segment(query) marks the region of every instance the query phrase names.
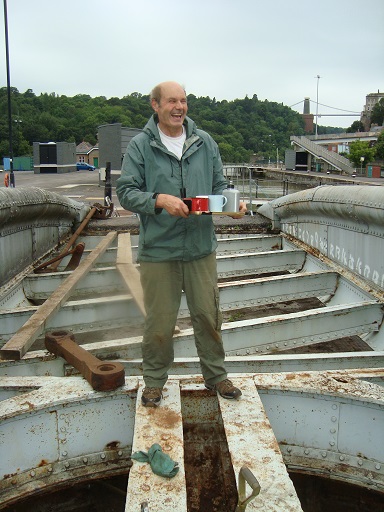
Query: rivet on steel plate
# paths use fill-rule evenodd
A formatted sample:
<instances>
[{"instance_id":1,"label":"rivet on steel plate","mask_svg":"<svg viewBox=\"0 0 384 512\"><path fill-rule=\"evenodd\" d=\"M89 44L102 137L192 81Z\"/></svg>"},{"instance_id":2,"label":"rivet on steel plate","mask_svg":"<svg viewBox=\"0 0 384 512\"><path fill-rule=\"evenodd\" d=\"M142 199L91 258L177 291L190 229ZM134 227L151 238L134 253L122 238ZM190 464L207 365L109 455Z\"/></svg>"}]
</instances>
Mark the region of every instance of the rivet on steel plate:
<instances>
[{"instance_id":1,"label":"rivet on steel plate","mask_svg":"<svg viewBox=\"0 0 384 512\"><path fill-rule=\"evenodd\" d=\"M101 455L101 459L105 459L106 457L106 456L103 452Z\"/></svg>"},{"instance_id":2,"label":"rivet on steel plate","mask_svg":"<svg viewBox=\"0 0 384 512\"><path fill-rule=\"evenodd\" d=\"M378 462L375 467L378 471L379 470L381 469L381 466Z\"/></svg>"},{"instance_id":3,"label":"rivet on steel plate","mask_svg":"<svg viewBox=\"0 0 384 512\"><path fill-rule=\"evenodd\" d=\"M65 462L64 466L66 467L64 468L69 468L70 465L68 461L66 462Z\"/></svg>"},{"instance_id":4,"label":"rivet on steel plate","mask_svg":"<svg viewBox=\"0 0 384 512\"><path fill-rule=\"evenodd\" d=\"M83 461L85 464L88 462L88 458L86 457L85 458L84 456Z\"/></svg>"},{"instance_id":5,"label":"rivet on steel plate","mask_svg":"<svg viewBox=\"0 0 384 512\"><path fill-rule=\"evenodd\" d=\"M67 452L65 450L63 453L62 451L62 456L65 457L67 456Z\"/></svg>"},{"instance_id":6,"label":"rivet on steel plate","mask_svg":"<svg viewBox=\"0 0 384 512\"><path fill-rule=\"evenodd\" d=\"M31 471L30 474L30 476L34 477L36 475L35 471Z\"/></svg>"},{"instance_id":7,"label":"rivet on steel plate","mask_svg":"<svg viewBox=\"0 0 384 512\"><path fill-rule=\"evenodd\" d=\"M339 459L342 461L346 460L344 459L346 458L342 455L340 455Z\"/></svg>"},{"instance_id":8,"label":"rivet on steel plate","mask_svg":"<svg viewBox=\"0 0 384 512\"><path fill-rule=\"evenodd\" d=\"M361 466L363 465L363 460L359 459L358 461L358 465Z\"/></svg>"},{"instance_id":9,"label":"rivet on steel plate","mask_svg":"<svg viewBox=\"0 0 384 512\"><path fill-rule=\"evenodd\" d=\"M118 452L118 456L122 456L123 454L123 453L120 449Z\"/></svg>"},{"instance_id":10,"label":"rivet on steel plate","mask_svg":"<svg viewBox=\"0 0 384 512\"><path fill-rule=\"evenodd\" d=\"M303 452L307 455L309 454L309 450L307 449Z\"/></svg>"}]
</instances>

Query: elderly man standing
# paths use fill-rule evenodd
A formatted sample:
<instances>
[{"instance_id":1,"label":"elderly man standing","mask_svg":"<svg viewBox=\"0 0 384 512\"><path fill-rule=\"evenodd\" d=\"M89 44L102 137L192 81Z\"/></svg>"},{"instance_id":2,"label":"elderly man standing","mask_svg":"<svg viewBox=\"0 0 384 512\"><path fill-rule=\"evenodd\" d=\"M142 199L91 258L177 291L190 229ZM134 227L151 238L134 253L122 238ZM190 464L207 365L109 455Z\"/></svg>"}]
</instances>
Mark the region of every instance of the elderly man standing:
<instances>
[{"instance_id":1,"label":"elderly man standing","mask_svg":"<svg viewBox=\"0 0 384 512\"><path fill-rule=\"evenodd\" d=\"M151 103L154 113L141 133L131 140L123 160L121 176L117 182L116 192L121 205L128 210L140 214L140 230L138 258L146 312L145 327L142 345L144 389L141 399L144 406L154 407L159 405L162 397L162 389L168 378L168 372L174 360L173 336L183 289L185 293L193 327L196 346L206 387L217 392L226 399L238 399L242 392L228 379L224 364L225 355L221 335L222 316L220 312L215 249L217 244L212 217L191 215L182 197L194 197L200 195L221 194L226 185L218 147L209 134L197 128L195 124L187 115L188 108L185 90L180 84L173 82L164 82L155 87L151 94ZM245 203L240 203L240 211L246 210Z\"/></svg>"}]
</instances>

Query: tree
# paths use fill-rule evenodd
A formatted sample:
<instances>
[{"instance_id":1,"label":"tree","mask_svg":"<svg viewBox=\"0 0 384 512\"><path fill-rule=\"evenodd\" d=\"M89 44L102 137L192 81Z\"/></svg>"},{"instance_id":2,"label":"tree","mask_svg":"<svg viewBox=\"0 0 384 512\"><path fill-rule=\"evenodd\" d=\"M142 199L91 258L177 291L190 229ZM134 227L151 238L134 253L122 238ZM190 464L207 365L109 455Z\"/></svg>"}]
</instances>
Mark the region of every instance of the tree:
<instances>
[{"instance_id":1,"label":"tree","mask_svg":"<svg viewBox=\"0 0 384 512\"><path fill-rule=\"evenodd\" d=\"M369 142L360 141L356 141L349 144L350 152L348 156L349 160L353 163L355 167L359 167L362 165L364 166L373 160L375 155L375 147L369 147ZM364 158L363 162L360 158Z\"/></svg>"},{"instance_id":2,"label":"tree","mask_svg":"<svg viewBox=\"0 0 384 512\"><path fill-rule=\"evenodd\" d=\"M354 121L350 127L346 129L346 133L353 133L360 132L364 132L365 130L363 123L360 121Z\"/></svg>"},{"instance_id":3,"label":"tree","mask_svg":"<svg viewBox=\"0 0 384 512\"><path fill-rule=\"evenodd\" d=\"M381 98L374 106L372 110L371 117L371 123L376 124L379 126L383 126L384 120L384 98Z\"/></svg>"},{"instance_id":4,"label":"tree","mask_svg":"<svg viewBox=\"0 0 384 512\"><path fill-rule=\"evenodd\" d=\"M384 160L384 130L383 130L378 137L377 144L376 142L375 149L375 156L376 160Z\"/></svg>"},{"instance_id":5,"label":"tree","mask_svg":"<svg viewBox=\"0 0 384 512\"><path fill-rule=\"evenodd\" d=\"M15 88L11 88L12 109L22 121L19 133L14 133L14 149L18 154L32 148L34 142L58 141L79 143L85 140L95 143L99 125L114 123L120 123L124 126L135 128L143 128L153 111L150 104L149 96L134 92L121 98L113 97L109 99L103 96L93 98L87 94L78 94L72 97L50 93L35 95L31 89L27 89L25 93L21 93ZM256 94L232 101L224 100L218 101L214 98L206 97L198 97L188 94L189 114L199 128L208 131L221 148L223 161L238 163L248 162L251 154L256 153L265 158L279 150L280 155L290 148L290 135L304 135L304 125L302 116L283 104L265 100L259 101ZM0 159L8 153L7 98L7 88L3 87L0 92ZM327 133L334 133L342 129L326 127Z\"/></svg>"}]
</instances>

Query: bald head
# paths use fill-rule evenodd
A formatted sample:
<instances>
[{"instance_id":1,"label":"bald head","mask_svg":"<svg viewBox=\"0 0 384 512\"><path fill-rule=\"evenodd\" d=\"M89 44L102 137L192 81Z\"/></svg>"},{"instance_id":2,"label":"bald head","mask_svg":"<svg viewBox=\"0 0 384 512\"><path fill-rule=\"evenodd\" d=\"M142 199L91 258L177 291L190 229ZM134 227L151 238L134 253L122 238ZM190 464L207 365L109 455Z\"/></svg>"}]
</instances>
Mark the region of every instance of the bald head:
<instances>
[{"instance_id":1,"label":"bald head","mask_svg":"<svg viewBox=\"0 0 384 512\"><path fill-rule=\"evenodd\" d=\"M185 88L180 84L176 82L172 81L167 81L159 84L155 86L151 92L150 97L151 103L153 100L157 102L156 103L160 104L162 97L167 96L173 92L179 91L178 92L182 91L186 95Z\"/></svg>"}]
</instances>

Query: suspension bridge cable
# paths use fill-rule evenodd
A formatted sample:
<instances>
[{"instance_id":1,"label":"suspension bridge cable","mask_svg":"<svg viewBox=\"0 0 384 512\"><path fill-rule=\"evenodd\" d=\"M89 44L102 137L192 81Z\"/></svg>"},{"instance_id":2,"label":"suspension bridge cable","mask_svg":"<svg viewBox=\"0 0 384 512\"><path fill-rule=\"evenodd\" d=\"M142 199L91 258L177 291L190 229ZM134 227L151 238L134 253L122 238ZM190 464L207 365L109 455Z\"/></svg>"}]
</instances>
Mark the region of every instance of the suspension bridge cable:
<instances>
[{"instance_id":1,"label":"suspension bridge cable","mask_svg":"<svg viewBox=\"0 0 384 512\"><path fill-rule=\"evenodd\" d=\"M336 110L347 112L358 115L362 112L358 112L334 107L320 103L317 104L319 105ZM289 108L291 108L304 102L304 100L303 100L289 106ZM317 103L313 100L310 100L311 103Z\"/></svg>"},{"instance_id":2,"label":"suspension bridge cable","mask_svg":"<svg viewBox=\"0 0 384 512\"><path fill-rule=\"evenodd\" d=\"M318 103L319 105L336 110L344 111L345 112L349 112L355 114L360 114L360 112L357 112L348 110L335 107L334 107L320 103ZM312 103L316 103L315 101L311 100L309 101Z\"/></svg>"}]
</instances>

